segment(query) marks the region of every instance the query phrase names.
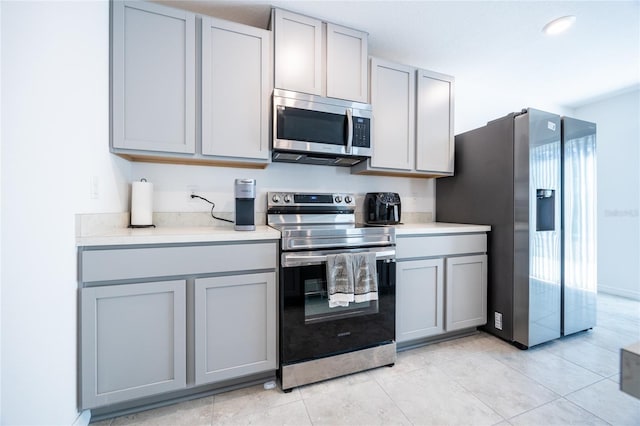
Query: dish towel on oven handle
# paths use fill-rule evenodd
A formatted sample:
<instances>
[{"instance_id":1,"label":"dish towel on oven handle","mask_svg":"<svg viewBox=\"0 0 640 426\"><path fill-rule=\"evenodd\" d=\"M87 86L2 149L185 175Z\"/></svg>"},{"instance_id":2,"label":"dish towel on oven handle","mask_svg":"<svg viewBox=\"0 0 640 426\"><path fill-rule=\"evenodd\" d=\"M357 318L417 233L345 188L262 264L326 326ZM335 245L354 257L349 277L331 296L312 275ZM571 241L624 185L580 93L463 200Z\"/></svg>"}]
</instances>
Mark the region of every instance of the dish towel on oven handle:
<instances>
[{"instance_id":1,"label":"dish towel on oven handle","mask_svg":"<svg viewBox=\"0 0 640 426\"><path fill-rule=\"evenodd\" d=\"M349 303L354 301L354 278L352 264L352 258L350 254L346 253L342 254L327 255L326 267L327 283L327 289L329 296L329 307L332 308L340 306L347 307Z\"/></svg>"},{"instance_id":2,"label":"dish towel on oven handle","mask_svg":"<svg viewBox=\"0 0 640 426\"><path fill-rule=\"evenodd\" d=\"M363 253L356 253L352 254L352 261L354 280L354 299L355 303L359 303L374 300L378 300L378 284L377 279L376 256L375 252L367 252Z\"/></svg>"}]
</instances>

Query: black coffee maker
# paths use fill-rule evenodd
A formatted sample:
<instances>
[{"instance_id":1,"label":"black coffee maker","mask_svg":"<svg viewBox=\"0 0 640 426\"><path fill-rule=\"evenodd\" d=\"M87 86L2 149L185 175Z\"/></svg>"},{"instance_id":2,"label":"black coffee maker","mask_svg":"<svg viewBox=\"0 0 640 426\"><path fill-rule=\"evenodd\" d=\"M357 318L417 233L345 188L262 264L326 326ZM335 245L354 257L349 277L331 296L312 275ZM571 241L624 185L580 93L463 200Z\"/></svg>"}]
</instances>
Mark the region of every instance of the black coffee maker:
<instances>
[{"instance_id":1,"label":"black coffee maker","mask_svg":"<svg viewBox=\"0 0 640 426\"><path fill-rule=\"evenodd\" d=\"M235 179L234 189L235 197L235 230L246 231L251 231L255 230L255 215L254 211L255 207L256 183L256 179Z\"/></svg>"}]
</instances>

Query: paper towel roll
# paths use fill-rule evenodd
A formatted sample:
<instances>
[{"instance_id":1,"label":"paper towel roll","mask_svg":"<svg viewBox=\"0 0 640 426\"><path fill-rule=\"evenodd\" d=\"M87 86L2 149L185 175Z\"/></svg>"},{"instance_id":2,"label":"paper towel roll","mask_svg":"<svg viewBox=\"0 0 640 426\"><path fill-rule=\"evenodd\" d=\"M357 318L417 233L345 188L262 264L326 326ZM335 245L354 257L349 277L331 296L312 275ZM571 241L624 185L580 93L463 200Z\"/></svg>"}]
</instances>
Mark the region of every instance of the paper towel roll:
<instances>
[{"instance_id":1,"label":"paper towel roll","mask_svg":"<svg viewBox=\"0 0 640 426\"><path fill-rule=\"evenodd\" d=\"M132 182L131 203L131 225L136 226L145 226L152 225L153 220L152 216L153 210L153 184L143 179L137 182Z\"/></svg>"}]
</instances>

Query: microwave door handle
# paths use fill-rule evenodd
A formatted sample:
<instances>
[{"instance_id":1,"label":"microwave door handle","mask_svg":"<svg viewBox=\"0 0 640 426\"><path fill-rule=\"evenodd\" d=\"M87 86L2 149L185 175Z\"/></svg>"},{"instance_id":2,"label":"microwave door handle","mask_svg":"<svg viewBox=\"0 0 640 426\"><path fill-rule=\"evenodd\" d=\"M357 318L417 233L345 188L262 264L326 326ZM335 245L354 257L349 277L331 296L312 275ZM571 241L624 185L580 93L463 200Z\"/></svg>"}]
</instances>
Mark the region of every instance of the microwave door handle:
<instances>
[{"instance_id":1,"label":"microwave door handle","mask_svg":"<svg viewBox=\"0 0 640 426\"><path fill-rule=\"evenodd\" d=\"M348 129L347 136L346 154L351 154L352 145L353 141L353 123L352 110L349 108L347 108L346 111Z\"/></svg>"}]
</instances>

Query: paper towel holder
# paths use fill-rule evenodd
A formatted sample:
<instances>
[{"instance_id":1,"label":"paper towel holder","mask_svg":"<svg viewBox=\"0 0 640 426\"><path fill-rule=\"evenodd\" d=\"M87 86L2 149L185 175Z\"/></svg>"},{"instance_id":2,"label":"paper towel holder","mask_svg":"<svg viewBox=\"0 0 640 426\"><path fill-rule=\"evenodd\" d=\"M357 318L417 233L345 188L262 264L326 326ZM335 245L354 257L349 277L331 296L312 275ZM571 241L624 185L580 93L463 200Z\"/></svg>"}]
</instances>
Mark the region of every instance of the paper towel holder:
<instances>
[{"instance_id":1,"label":"paper towel holder","mask_svg":"<svg viewBox=\"0 0 640 426\"><path fill-rule=\"evenodd\" d=\"M145 225L137 224L131 224L131 222L128 226L128 228L153 228L157 227L153 224L143 224ZM141 180L140 178L140 182L147 182L147 180L146 178L142 178ZM132 192L132 198L133 196L133 190Z\"/></svg>"}]
</instances>

